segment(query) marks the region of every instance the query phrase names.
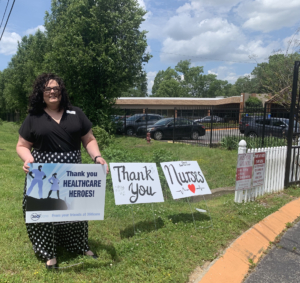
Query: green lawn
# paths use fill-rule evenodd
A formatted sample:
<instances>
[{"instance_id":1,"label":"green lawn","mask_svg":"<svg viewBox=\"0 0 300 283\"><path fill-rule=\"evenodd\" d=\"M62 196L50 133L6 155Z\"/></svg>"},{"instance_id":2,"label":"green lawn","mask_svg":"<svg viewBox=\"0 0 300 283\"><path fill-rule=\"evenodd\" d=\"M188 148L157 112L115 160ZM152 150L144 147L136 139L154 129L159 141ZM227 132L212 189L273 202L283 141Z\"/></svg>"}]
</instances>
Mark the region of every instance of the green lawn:
<instances>
[{"instance_id":1,"label":"green lawn","mask_svg":"<svg viewBox=\"0 0 300 283\"><path fill-rule=\"evenodd\" d=\"M172 201L163 179L161 179L165 195L167 199L164 203L154 204L115 206L111 183L109 179L106 192L105 221L89 221L89 243L92 250L98 253L99 260L74 255L60 249L58 261L61 267L82 262L85 264L56 271L47 271L43 262L35 257L25 229L21 206L24 180L21 161L15 152L19 126L4 122L0 127L0 183L1 191L0 214L1 218L0 229L0 282L165 282L187 282L190 273L197 267L216 258L229 243L250 227L300 194L299 190L291 188L282 193L263 197L252 203L238 204L233 203L233 193L207 201L208 208L212 215L213 227L200 229L210 225L210 218L206 214L194 213L196 229L192 220L191 207L194 212L196 207L206 209L203 201L189 205L186 200ZM158 162L162 159L197 160L211 188L234 186L234 180L237 152L177 144L170 144L163 142L153 142L150 146L142 139L119 137L108 148L102 151L107 160L116 162L121 159L138 162L144 160ZM87 154L83 153L83 162L91 162ZM133 215L137 234L133 234ZM156 230L154 224L153 213L155 217Z\"/></svg>"}]
</instances>

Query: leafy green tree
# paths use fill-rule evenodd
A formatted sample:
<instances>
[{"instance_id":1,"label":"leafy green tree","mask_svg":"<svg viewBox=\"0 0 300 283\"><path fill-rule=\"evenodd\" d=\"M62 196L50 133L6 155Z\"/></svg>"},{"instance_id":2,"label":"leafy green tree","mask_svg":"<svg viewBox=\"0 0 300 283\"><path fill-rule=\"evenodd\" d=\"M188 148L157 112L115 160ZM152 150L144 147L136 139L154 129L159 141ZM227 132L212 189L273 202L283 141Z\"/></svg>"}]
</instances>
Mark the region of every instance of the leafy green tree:
<instances>
[{"instance_id":1,"label":"leafy green tree","mask_svg":"<svg viewBox=\"0 0 300 283\"><path fill-rule=\"evenodd\" d=\"M184 96L183 90L180 83L181 79L179 75L175 70L170 67L169 67L164 71L159 71L156 76L154 80L154 84L152 88L152 96L157 97L180 97Z\"/></svg>"},{"instance_id":2,"label":"leafy green tree","mask_svg":"<svg viewBox=\"0 0 300 283\"><path fill-rule=\"evenodd\" d=\"M175 66L175 70L183 74L183 78L181 81L181 85L184 90L185 94L185 96L197 97L201 97L204 89L205 81L205 75L201 75L203 74L203 68L202 66L190 67L191 63L190 60L186 60L182 61L182 60Z\"/></svg>"},{"instance_id":3,"label":"leafy green tree","mask_svg":"<svg viewBox=\"0 0 300 283\"><path fill-rule=\"evenodd\" d=\"M72 102L82 108L93 122L102 125L107 122L115 100L123 92L134 86L142 71L142 62L148 62L151 56L145 52L147 46L146 37L146 31L140 31L140 25L146 12L133 0L122 1L118 0L52 0L51 13L46 13L45 22L49 43L51 41L51 49L46 55L46 65L49 69L63 77L70 94Z\"/></svg>"},{"instance_id":4,"label":"leafy green tree","mask_svg":"<svg viewBox=\"0 0 300 283\"><path fill-rule=\"evenodd\" d=\"M262 101L257 98L258 97L249 97L245 103L246 107L258 108L263 106Z\"/></svg>"},{"instance_id":5,"label":"leafy green tree","mask_svg":"<svg viewBox=\"0 0 300 283\"><path fill-rule=\"evenodd\" d=\"M174 70L169 66L166 71L159 71L155 77L154 84L152 90L152 96L171 97L205 97L228 96L236 95L236 89L230 84L226 81L218 80L216 75L212 74L204 75L202 66L190 67L191 63L190 60L179 61ZM234 89L234 93L230 92Z\"/></svg>"},{"instance_id":6,"label":"leafy green tree","mask_svg":"<svg viewBox=\"0 0 300 283\"><path fill-rule=\"evenodd\" d=\"M255 93L257 89L257 82L256 78L252 78L252 80L250 75L247 76L245 76L239 77L235 83L236 89L239 94L244 93Z\"/></svg>"},{"instance_id":7,"label":"leafy green tree","mask_svg":"<svg viewBox=\"0 0 300 283\"><path fill-rule=\"evenodd\" d=\"M254 82L256 83L255 89L257 93L270 93L275 94L286 88L291 89L292 85L293 77L294 62L300 60L300 54L296 52L291 54L277 54L269 56L269 61L261 63L257 65L252 72L252 74L255 78Z\"/></svg>"},{"instance_id":8,"label":"leafy green tree","mask_svg":"<svg viewBox=\"0 0 300 283\"><path fill-rule=\"evenodd\" d=\"M38 30L35 35L24 36L18 44L18 49L16 54L12 58L8 66L8 68L3 71L1 81L0 93L2 93L2 103L5 103L5 107L7 111L17 111L25 113L27 109L28 101L28 97L32 89L32 84L37 75L41 73L43 70L44 57L48 47L46 35L42 32Z\"/></svg>"},{"instance_id":9,"label":"leafy green tree","mask_svg":"<svg viewBox=\"0 0 300 283\"><path fill-rule=\"evenodd\" d=\"M147 91L147 85L148 87L147 80L147 74L143 71L137 78L135 84L134 82L134 87L129 88L127 91L121 93L121 97L146 97L148 96Z\"/></svg>"}]
</instances>

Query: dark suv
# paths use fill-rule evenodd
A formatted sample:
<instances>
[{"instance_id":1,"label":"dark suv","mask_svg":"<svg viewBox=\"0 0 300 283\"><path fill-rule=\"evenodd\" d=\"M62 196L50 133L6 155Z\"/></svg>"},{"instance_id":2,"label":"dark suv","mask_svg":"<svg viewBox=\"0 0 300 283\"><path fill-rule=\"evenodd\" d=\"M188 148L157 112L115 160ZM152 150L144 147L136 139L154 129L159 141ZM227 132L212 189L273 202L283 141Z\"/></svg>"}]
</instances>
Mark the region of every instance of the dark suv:
<instances>
[{"instance_id":1,"label":"dark suv","mask_svg":"<svg viewBox=\"0 0 300 283\"><path fill-rule=\"evenodd\" d=\"M245 136L254 137L261 137L263 132L263 127L265 123L264 136L272 136L282 138L287 136L289 124L289 119L285 118L268 118L264 120L263 117L257 117L245 125L245 130L244 132ZM296 125L296 121L294 121L293 133L294 137L295 138L299 133L299 125L297 122L297 127L295 127Z\"/></svg>"},{"instance_id":2,"label":"dark suv","mask_svg":"<svg viewBox=\"0 0 300 283\"><path fill-rule=\"evenodd\" d=\"M248 122L250 122L254 121L255 117L247 117L249 116L245 117L247 116L243 117L239 123L239 127L240 133L244 133L246 125L250 123Z\"/></svg>"},{"instance_id":3,"label":"dark suv","mask_svg":"<svg viewBox=\"0 0 300 283\"><path fill-rule=\"evenodd\" d=\"M154 124L159 120L163 118L161 115L155 114L136 114L130 117L131 118L126 119L126 124L124 121L120 130L122 133L126 133L127 135L131 135L135 134L138 128L142 126L150 126Z\"/></svg>"}]
</instances>

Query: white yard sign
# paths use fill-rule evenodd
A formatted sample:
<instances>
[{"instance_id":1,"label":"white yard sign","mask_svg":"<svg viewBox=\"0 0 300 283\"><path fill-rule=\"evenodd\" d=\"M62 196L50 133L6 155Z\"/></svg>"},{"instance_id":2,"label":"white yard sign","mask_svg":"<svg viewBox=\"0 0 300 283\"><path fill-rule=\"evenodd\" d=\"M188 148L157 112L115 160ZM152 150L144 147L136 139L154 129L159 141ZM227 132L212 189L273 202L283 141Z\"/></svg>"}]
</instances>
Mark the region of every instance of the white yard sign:
<instances>
[{"instance_id":1,"label":"white yard sign","mask_svg":"<svg viewBox=\"0 0 300 283\"><path fill-rule=\"evenodd\" d=\"M211 194L211 192L203 174L197 162L195 161L179 161L177 162L165 162L160 164L162 168L170 189L174 200L175 199L184 198L198 195L202 195Z\"/></svg>"},{"instance_id":2,"label":"white yard sign","mask_svg":"<svg viewBox=\"0 0 300 283\"><path fill-rule=\"evenodd\" d=\"M115 200L115 205L130 204L149 203L164 202L163 194L157 170L155 163L110 163L110 169L112 178Z\"/></svg>"},{"instance_id":3,"label":"white yard sign","mask_svg":"<svg viewBox=\"0 0 300 283\"><path fill-rule=\"evenodd\" d=\"M254 187L263 186L264 182L265 171L265 167L266 153L264 152L256 152L258 153L254 153L254 163L253 178L253 182L252 186Z\"/></svg>"},{"instance_id":4,"label":"white yard sign","mask_svg":"<svg viewBox=\"0 0 300 283\"><path fill-rule=\"evenodd\" d=\"M238 159L236 175L236 190L242 190L251 189L252 172L253 162L253 153L246 153L244 154L240 154L238 155Z\"/></svg>"}]
</instances>

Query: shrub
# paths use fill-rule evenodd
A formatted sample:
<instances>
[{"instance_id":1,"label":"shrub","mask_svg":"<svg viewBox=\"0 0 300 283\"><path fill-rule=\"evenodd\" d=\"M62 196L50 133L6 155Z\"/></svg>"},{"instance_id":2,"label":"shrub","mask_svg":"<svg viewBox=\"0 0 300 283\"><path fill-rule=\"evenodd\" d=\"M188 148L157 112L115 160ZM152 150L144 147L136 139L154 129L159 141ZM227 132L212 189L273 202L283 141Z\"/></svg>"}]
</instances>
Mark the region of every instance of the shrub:
<instances>
[{"instance_id":1,"label":"shrub","mask_svg":"<svg viewBox=\"0 0 300 283\"><path fill-rule=\"evenodd\" d=\"M98 126L96 126L92 128L93 133L96 139L100 150L101 150L109 146L113 141L113 136L108 134L106 131Z\"/></svg>"},{"instance_id":2,"label":"shrub","mask_svg":"<svg viewBox=\"0 0 300 283\"><path fill-rule=\"evenodd\" d=\"M245 140L247 144L247 148L261 148L262 146L262 138L254 138L238 136L230 136L222 138L221 142L221 146L229 150L236 150L238 149L238 145L241 140ZM265 137L264 139L264 143L263 147L269 147L284 146L288 145L285 139L281 139L274 137Z\"/></svg>"},{"instance_id":3,"label":"shrub","mask_svg":"<svg viewBox=\"0 0 300 283\"><path fill-rule=\"evenodd\" d=\"M263 106L262 101L256 97L249 97L247 101L245 103L246 107L248 107L259 108Z\"/></svg>"}]
</instances>

